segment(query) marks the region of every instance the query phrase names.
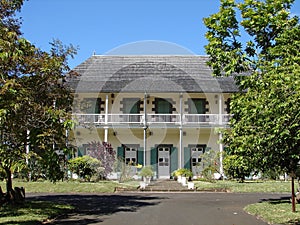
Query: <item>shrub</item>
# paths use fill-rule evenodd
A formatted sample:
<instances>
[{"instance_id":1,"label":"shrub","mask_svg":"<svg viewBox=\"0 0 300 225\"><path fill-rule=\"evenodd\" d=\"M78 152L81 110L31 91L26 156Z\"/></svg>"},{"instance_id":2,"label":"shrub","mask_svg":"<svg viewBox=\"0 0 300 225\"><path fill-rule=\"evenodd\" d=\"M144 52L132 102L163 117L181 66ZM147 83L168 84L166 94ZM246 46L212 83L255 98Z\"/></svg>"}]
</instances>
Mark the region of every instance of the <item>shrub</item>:
<instances>
[{"instance_id":1,"label":"shrub","mask_svg":"<svg viewBox=\"0 0 300 225\"><path fill-rule=\"evenodd\" d=\"M193 174L191 170L184 168L183 168L173 171L172 176L175 177L182 176L190 178L194 177L193 176Z\"/></svg>"},{"instance_id":2,"label":"shrub","mask_svg":"<svg viewBox=\"0 0 300 225\"><path fill-rule=\"evenodd\" d=\"M69 163L69 168L72 172L77 174L79 177L84 179L85 180L90 181L91 177L97 173L101 168L100 162L99 160L87 155L81 157L79 157L69 160L68 165Z\"/></svg>"},{"instance_id":3,"label":"shrub","mask_svg":"<svg viewBox=\"0 0 300 225\"><path fill-rule=\"evenodd\" d=\"M151 166L146 166L142 168L140 172L140 176L145 177L151 177L155 174L154 173Z\"/></svg>"}]
</instances>

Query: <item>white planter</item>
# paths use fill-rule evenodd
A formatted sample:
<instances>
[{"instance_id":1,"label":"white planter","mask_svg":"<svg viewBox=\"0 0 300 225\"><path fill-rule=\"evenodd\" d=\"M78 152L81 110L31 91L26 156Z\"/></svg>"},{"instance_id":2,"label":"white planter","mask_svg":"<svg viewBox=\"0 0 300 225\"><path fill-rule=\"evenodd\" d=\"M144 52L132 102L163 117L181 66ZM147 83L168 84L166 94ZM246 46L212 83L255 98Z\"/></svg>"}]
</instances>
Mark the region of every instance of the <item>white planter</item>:
<instances>
[{"instance_id":1,"label":"white planter","mask_svg":"<svg viewBox=\"0 0 300 225\"><path fill-rule=\"evenodd\" d=\"M144 181L146 185L149 185L151 181L151 177L144 177Z\"/></svg>"},{"instance_id":2,"label":"white planter","mask_svg":"<svg viewBox=\"0 0 300 225\"><path fill-rule=\"evenodd\" d=\"M192 182L188 182L187 186L188 184L188 189L194 190L194 183Z\"/></svg>"},{"instance_id":3,"label":"white planter","mask_svg":"<svg viewBox=\"0 0 300 225\"><path fill-rule=\"evenodd\" d=\"M183 186L187 186L187 178L186 177L182 177L181 179L181 183Z\"/></svg>"},{"instance_id":4,"label":"white planter","mask_svg":"<svg viewBox=\"0 0 300 225\"><path fill-rule=\"evenodd\" d=\"M177 182L180 183L182 182L182 176L179 175L177 179Z\"/></svg>"},{"instance_id":5,"label":"white planter","mask_svg":"<svg viewBox=\"0 0 300 225\"><path fill-rule=\"evenodd\" d=\"M145 189L147 185L146 184L145 182L140 182L140 189Z\"/></svg>"}]
</instances>

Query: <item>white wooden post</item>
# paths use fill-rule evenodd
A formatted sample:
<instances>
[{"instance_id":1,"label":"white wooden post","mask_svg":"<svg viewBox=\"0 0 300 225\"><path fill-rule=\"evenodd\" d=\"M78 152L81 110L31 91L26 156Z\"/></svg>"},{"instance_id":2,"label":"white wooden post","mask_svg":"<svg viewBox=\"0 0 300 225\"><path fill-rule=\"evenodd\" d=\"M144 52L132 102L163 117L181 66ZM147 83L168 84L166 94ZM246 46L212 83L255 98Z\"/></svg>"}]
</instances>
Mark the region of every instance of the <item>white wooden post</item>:
<instances>
[{"instance_id":1,"label":"white wooden post","mask_svg":"<svg viewBox=\"0 0 300 225\"><path fill-rule=\"evenodd\" d=\"M220 158L219 156L220 164L220 173L221 177L224 177L223 162L223 153L224 147L222 141L222 134L223 133L219 132L219 146ZM222 98L223 98L222 94L219 94L219 126L222 126L223 119L222 117L223 107L223 103Z\"/></svg>"},{"instance_id":2,"label":"white wooden post","mask_svg":"<svg viewBox=\"0 0 300 225\"><path fill-rule=\"evenodd\" d=\"M109 100L108 95L106 95L105 106L105 120L104 135L104 142L106 142L107 144L108 140L108 108Z\"/></svg>"}]
</instances>

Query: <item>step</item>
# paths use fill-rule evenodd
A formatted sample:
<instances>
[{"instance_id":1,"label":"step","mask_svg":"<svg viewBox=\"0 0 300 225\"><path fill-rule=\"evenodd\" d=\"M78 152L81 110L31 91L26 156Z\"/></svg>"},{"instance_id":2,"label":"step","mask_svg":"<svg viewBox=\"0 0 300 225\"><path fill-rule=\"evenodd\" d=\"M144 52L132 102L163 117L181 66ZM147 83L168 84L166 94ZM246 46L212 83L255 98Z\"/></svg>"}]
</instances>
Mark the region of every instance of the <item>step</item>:
<instances>
[{"instance_id":1,"label":"step","mask_svg":"<svg viewBox=\"0 0 300 225\"><path fill-rule=\"evenodd\" d=\"M177 181L171 180L156 180L158 181L153 181L144 189L139 189L140 191L151 192L192 192L197 191L194 189L188 189L188 187L187 186L183 186L179 183Z\"/></svg>"}]
</instances>

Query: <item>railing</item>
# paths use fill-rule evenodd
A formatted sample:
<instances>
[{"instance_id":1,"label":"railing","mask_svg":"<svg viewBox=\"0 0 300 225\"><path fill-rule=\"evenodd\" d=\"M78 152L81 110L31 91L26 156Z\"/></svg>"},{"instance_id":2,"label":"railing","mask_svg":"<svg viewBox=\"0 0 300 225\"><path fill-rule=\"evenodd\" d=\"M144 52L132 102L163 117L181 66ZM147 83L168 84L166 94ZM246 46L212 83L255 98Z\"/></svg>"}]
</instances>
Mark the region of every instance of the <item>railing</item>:
<instances>
[{"instance_id":1,"label":"railing","mask_svg":"<svg viewBox=\"0 0 300 225\"><path fill-rule=\"evenodd\" d=\"M196 125L198 124L216 125L227 125L232 115L228 114L220 114L222 115L216 114L184 114L183 117L183 124L188 124L192 125L192 124Z\"/></svg>"},{"instance_id":2,"label":"railing","mask_svg":"<svg viewBox=\"0 0 300 225\"><path fill-rule=\"evenodd\" d=\"M180 122L180 114L147 114L147 123L151 124L160 123L168 124L172 123L179 124Z\"/></svg>"},{"instance_id":3,"label":"railing","mask_svg":"<svg viewBox=\"0 0 300 225\"><path fill-rule=\"evenodd\" d=\"M79 125L124 125L128 124L143 125L146 123L149 125L162 124L168 124L188 126L199 125L199 126L204 125L209 126L224 125L228 125L231 115L227 114L183 114L181 119L181 114L147 114L147 118L146 122L144 114L106 114L108 115L102 114L73 114L74 119L77 121Z\"/></svg>"}]
</instances>

